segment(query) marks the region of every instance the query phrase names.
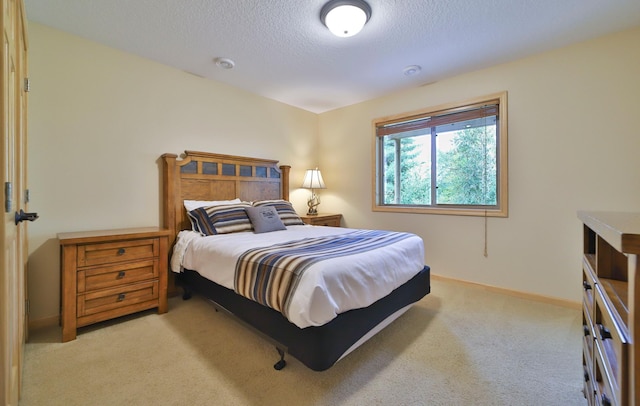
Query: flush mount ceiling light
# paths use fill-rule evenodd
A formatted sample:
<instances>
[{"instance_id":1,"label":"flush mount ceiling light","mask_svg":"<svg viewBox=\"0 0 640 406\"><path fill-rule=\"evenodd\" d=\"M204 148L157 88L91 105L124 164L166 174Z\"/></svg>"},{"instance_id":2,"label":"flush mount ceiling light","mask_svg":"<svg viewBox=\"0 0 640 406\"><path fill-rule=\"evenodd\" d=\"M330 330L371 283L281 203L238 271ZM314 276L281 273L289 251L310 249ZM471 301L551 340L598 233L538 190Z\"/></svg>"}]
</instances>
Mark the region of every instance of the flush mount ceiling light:
<instances>
[{"instance_id":1,"label":"flush mount ceiling light","mask_svg":"<svg viewBox=\"0 0 640 406\"><path fill-rule=\"evenodd\" d=\"M215 64L219 67L223 69L231 69L235 66L235 62L232 59L219 57L214 59Z\"/></svg>"},{"instance_id":2,"label":"flush mount ceiling light","mask_svg":"<svg viewBox=\"0 0 640 406\"><path fill-rule=\"evenodd\" d=\"M371 16L371 8L367 2L363 0L331 0L322 7L320 15L321 20L334 35L341 37L349 37L355 35L360 32Z\"/></svg>"},{"instance_id":3,"label":"flush mount ceiling light","mask_svg":"<svg viewBox=\"0 0 640 406\"><path fill-rule=\"evenodd\" d=\"M412 76L417 74L421 71L421 67L418 65L412 65L405 67L403 70L403 74L406 76Z\"/></svg>"}]
</instances>

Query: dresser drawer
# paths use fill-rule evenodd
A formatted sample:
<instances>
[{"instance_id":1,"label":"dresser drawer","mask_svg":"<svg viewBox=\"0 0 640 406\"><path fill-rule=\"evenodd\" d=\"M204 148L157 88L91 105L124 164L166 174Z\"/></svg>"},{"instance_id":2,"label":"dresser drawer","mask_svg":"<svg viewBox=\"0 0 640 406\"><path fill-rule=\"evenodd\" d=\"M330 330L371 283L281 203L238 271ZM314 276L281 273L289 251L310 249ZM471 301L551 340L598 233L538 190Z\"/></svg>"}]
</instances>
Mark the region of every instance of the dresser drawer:
<instances>
[{"instance_id":1,"label":"dresser drawer","mask_svg":"<svg viewBox=\"0 0 640 406\"><path fill-rule=\"evenodd\" d=\"M583 311L582 316L582 328L584 336L582 338L582 347L586 364L589 368L589 370L593 369L593 354L595 338L595 332L593 329L593 324L589 315Z\"/></svg>"},{"instance_id":2,"label":"dresser drawer","mask_svg":"<svg viewBox=\"0 0 640 406\"><path fill-rule=\"evenodd\" d=\"M603 355L603 351L599 342L596 345L596 357L594 358L595 368L595 381L593 385L596 405L608 405L621 404L619 399L616 398L612 383L612 378L604 366Z\"/></svg>"},{"instance_id":3,"label":"dresser drawer","mask_svg":"<svg viewBox=\"0 0 640 406\"><path fill-rule=\"evenodd\" d=\"M93 244L79 245L77 251L77 267L83 267L101 265L151 258L158 256L159 248L159 242L157 238L151 239L141 239L126 241L109 242Z\"/></svg>"},{"instance_id":4,"label":"dresser drawer","mask_svg":"<svg viewBox=\"0 0 640 406\"><path fill-rule=\"evenodd\" d=\"M593 319L594 305L594 295L596 283L596 279L591 268L589 262L585 259L583 265L583 280L582 284L583 294L583 301L585 309L587 310L591 319Z\"/></svg>"},{"instance_id":5,"label":"dresser drawer","mask_svg":"<svg viewBox=\"0 0 640 406\"><path fill-rule=\"evenodd\" d=\"M143 261L132 262L82 270L77 272L77 289L78 293L82 293L100 289L121 286L132 283L144 281L148 281L152 279L158 278L158 260L145 260Z\"/></svg>"},{"instance_id":6,"label":"dresser drawer","mask_svg":"<svg viewBox=\"0 0 640 406\"><path fill-rule=\"evenodd\" d=\"M128 306L150 301L155 302L156 307L159 294L158 287L158 281L154 281L144 282L126 285L118 288L108 289L78 295L77 300L77 316L80 317L108 311L116 309L123 310Z\"/></svg>"},{"instance_id":7,"label":"dresser drawer","mask_svg":"<svg viewBox=\"0 0 640 406\"><path fill-rule=\"evenodd\" d=\"M626 404L626 400L622 399L628 391L628 383L626 377L628 377L629 340L626 331L614 321L612 314L614 310L609 305L599 285L597 284L595 298L595 311L594 326L597 351L596 362L602 370L604 379L607 380L612 392L613 398L617 404Z\"/></svg>"},{"instance_id":8,"label":"dresser drawer","mask_svg":"<svg viewBox=\"0 0 640 406\"><path fill-rule=\"evenodd\" d=\"M588 405L590 406L595 404L595 390L593 384L593 379L591 374L591 370L584 361L587 361L583 358L583 374L584 378L583 393Z\"/></svg>"}]
</instances>

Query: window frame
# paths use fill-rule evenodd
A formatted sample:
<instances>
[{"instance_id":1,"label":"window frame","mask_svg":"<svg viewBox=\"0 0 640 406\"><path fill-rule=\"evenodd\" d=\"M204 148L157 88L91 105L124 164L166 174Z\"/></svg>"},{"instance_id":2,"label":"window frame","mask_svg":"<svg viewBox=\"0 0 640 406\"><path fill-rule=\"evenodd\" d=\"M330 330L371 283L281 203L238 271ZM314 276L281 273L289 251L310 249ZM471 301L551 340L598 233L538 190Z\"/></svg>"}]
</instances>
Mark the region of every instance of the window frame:
<instances>
[{"instance_id":1,"label":"window frame","mask_svg":"<svg viewBox=\"0 0 640 406\"><path fill-rule=\"evenodd\" d=\"M373 212L388 212L457 215L489 217L508 217L508 158L507 91L488 95L461 102L450 103L410 112L385 117L377 118L372 121L373 133L372 208ZM422 205L384 204L384 181L382 177L383 170L381 166L384 159L381 137L377 133L377 129L381 126L429 117L460 112L475 107L479 107L489 103L498 104L497 150L496 162L497 170L496 191L497 201L495 206L443 205Z\"/></svg>"}]
</instances>

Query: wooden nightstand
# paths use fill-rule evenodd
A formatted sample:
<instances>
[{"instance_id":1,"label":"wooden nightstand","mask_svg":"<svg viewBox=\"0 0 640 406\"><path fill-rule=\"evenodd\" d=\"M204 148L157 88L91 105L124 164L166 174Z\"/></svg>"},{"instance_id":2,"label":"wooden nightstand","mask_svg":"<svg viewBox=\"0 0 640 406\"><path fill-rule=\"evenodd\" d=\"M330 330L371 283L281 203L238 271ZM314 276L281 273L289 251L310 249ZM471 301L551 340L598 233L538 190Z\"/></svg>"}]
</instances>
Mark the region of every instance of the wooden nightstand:
<instances>
[{"instance_id":1,"label":"wooden nightstand","mask_svg":"<svg viewBox=\"0 0 640 406\"><path fill-rule=\"evenodd\" d=\"M112 230L63 233L58 234L61 252L61 318L63 342L75 339L79 327L152 308L158 308L158 313L167 313L168 241L169 230L155 227Z\"/></svg>"},{"instance_id":2,"label":"wooden nightstand","mask_svg":"<svg viewBox=\"0 0 640 406\"><path fill-rule=\"evenodd\" d=\"M340 214L336 214L320 213L317 215L304 215L300 216L304 223L311 225L324 226L340 227L342 215Z\"/></svg>"}]
</instances>

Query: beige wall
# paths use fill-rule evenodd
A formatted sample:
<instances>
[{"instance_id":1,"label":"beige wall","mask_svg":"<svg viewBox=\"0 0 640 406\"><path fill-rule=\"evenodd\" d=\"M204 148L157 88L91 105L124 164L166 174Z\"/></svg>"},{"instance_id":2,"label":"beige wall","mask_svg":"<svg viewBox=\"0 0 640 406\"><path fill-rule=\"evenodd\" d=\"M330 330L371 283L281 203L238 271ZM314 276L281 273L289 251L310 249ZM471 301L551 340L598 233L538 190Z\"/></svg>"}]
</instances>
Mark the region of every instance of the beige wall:
<instances>
[{"instance_id":1,"label":"beige wall","mask_svg":"<svg viewBox=\"0 0 640 406\"><path fill-rule=\"evenodd\" d=\"M640 112L640 28L476 72L320 115L320 166L329 189L323 192L323 209L343 212L348 226L412 231L425 240L426 261L434 274L578 302L580 298L581 225L575 211L582 209L636 211L640 209L640 132L637 118ZM484 222L483 218L431 215L375 213L371 211L372 119L494 93L508 90L510 218L488 220L488 257L484 258Z\"/></svg>"},{"instance_id":2,"label":"beige wall","mask_svg":"<svg viewBox=\"0 0 640 406\"><path fill-rule=\"evenodd\" d=\"M306 208L306 190L296 188L302 181L304 169L316 165L317 115L216 83L31 22L29 26L31 91L29 95L29 156L28 169L31 194L30 210L38 212L41 218L29 225L29 273L28 284L32 320L47 319L59 314L59 254L56 233L67 231L160 225L160 177L158 157L167 152L179 154L187 149L277 159L284 164L292 165L292 199L300 211Z\"/></svg>"},{"instance_id":3,"label":"beige wall","mask_svg":"<svg viewBox=\"0 0 640 406\"><path fill-rule=\"evenodd\" d=\"M59 258L56 232L152 225L159 225L159 156L166 152L178 153L188 149L270 158L292 165L292 198L297 209L304 213L307 191L298 189L305 168L319 165L329 189L323 190L321 211L343 212L348 226L413 231L424 238L427 262L435 274L573 301L580 301L580 270L581 226L575 215L578 209L637 210L640 202L640 160L636 158L640 143L635 117L640 111L640 52L640 28L465 75L349 107L317 115L259 97L33 23L29 24L30 45L29 182L32 199L30 208L42 217L30 226L29 290L32 320L55 318L59 310ZM483 256L484 219L471 217L381 213L371 212L371 122L375 118L476 97L504 90L508 91L510 218L488 220L488 258Z\"/></svg>"}]
</instances>

